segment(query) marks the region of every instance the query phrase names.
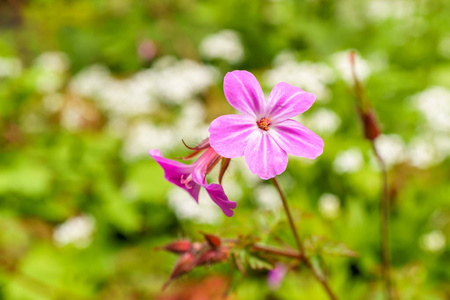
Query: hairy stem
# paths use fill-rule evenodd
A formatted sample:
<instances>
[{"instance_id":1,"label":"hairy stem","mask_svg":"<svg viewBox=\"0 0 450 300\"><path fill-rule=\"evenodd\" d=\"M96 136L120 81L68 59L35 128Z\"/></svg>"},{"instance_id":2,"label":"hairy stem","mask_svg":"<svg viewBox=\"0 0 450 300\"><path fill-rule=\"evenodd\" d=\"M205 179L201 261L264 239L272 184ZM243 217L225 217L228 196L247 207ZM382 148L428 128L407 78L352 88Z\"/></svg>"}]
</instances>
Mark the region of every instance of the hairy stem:
<instances>
[{"instance_id":1,"label":"hairy stem","mask_svg":"<svg viewBox=\"0 0 450 300\"><path fill-rule=\"evenodd\" d=\"M388 188L387 171L385 163L383 159L380 155L375 145L374 141L371 141L371 145L374 153L377 159L379 165L381 169L382 185L382 192L380 204L380 231L381 237L380 241L381 253L382 271L382 275L385 287L385 291L386 299L390 300L394 298L393 293L391 277L390 272L390 261L389 238L389 205Z\"/></svg>"},{"instance_id":2,"label":"hairy stem","mask_svg":"<svg viewBox=\"0 0 450 300\"><path fill-rule=\"evenodd\" d=\"M251 246L251 250L263 252L275 255L293 258L297 258L301 260L303 259L303 256L298 253L298 251L296 251L288 249L282 249L271 246L255 244Z\"/></svg>"},{"instance_id":3,"label":"hairy stem","mask_svg":"<svg viewBox=\"0 0 450 300\"><path fill-rule=\"evenodd\" d=\"M273 177L272 181L278 192L282 201L284 209L288 218L291 230L294 236L299 252L299 259L304 262L307 267L308 267L315 277L321 284L327 293L330 299L334 300L338 299L333 292L327 281L325 277L320 274L312 264L309 258L306 256L303 245L298 234L291 212L289 208L286 196L282 190L276 177Z\"/></svg>"}]
</instances>

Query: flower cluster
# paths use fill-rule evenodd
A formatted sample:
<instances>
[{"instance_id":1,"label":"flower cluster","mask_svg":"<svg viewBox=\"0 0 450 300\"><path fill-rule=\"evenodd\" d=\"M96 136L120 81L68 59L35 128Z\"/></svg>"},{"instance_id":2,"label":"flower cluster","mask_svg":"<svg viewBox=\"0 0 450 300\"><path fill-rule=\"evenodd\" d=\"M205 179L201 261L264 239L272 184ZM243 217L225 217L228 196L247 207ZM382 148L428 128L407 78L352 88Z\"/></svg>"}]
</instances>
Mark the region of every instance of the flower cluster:
<instances>
[{"instance_id":1,"label":"flower cluster","mask_svg":"<svg viewBox=\"0 0 450 300\"><path fill-rule=\"evenodd\" d=\"M183 159L190 159L203 152L199 159L190 165L164 158L159 150L152 150L148 153L158 162L165 172L165 179L187 191L197 203L200 190L203 187L212 199L222 210L226 216L232 216L237 204L228 199L220 183L223 175L229 163L230 159L244 156L247 164L252 173L265 180L272 178L284 172L287 166L288 154L313 159L322 154L324 143L321 138L300 123L291 119L309 109L315 101L315 95L283 82L277 84L273 89L266 100L262 89L257 80L252 74L246 71L233 71L226 75L224 81L224 93L228 103L242 114L236 115L228 115L220 116L212 122L209 128L210 137L194 148L189 148L195 152ZM219 177L219 184L207 184L206 177L222 159L221 171Z\"/></svg>"},{"instance_id":2,"label":"flower cluster","mask_svg":"<svg viewBox=\"0 0 450 300\"><path fill-rule=\"evenodd\" d=\"M205 265L209 265L226 261L229 257L231 248L227 245L224 245L219 237L204 233L205 241L204 243L194 242L187 240L178 240L163 247L164 250L177 254L180 256L172 271L169 281L165 284L164 288L174 279L190 271L196 267Z\"/></svg>"}]
</instances>

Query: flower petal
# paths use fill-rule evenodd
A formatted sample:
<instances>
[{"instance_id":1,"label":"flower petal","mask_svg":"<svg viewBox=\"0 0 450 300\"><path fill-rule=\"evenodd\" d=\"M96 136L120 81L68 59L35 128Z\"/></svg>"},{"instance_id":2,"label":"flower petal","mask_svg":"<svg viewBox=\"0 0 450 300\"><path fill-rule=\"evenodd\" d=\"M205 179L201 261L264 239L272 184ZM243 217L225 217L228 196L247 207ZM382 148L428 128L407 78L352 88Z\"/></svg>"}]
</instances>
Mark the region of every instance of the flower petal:
<instances>
[{"instance_id":1,"label":"flower petal","mask_svg":"<svg viewBox=\"0 0 450 300\"><path fill-rule=\"evenodd\" d=\"M267 105L267 116L274 122L280 122L300 114L304 112L310 108L314 102L316 98L314 94L306 92L299 88L283 82L276 85L272 90L268 98Z\"/></svg>"},{"instance_id":2,"label":"flower petal","mask_svg":"<svg viewBox=\"0 0 450 300\"><path fill-rule=\"evenodd\" d=\"M209 128L210 138L210 146L220 155L227 158L235 158L244 155L244 152L248 137L256 130L258 129L255 121L246 116L238 115L225 115L214 119Z\"/></svg>"},{"instance_id":3,"label":"flower petal","mask_svg":"<svg viewBox=\"0 0 450 300\"><path fill-rule=\"evenodd\" d=\"M230 105L245 115L257 118L265 111L265 98L260 84L251 72L237 70L232 72L227 73L224 79L224 90L225 96Z\"/></svg>"},{"instance_id":4,"label":"flower petal","mask_svg":"<svg viewBox=\"0 0 450 300\"><path fill-rule=\"evenodd\" d=\"M202 186L204 186L207 184L206 179L207 172L209 165L218 159L220 159L220 157L213 148L209 147L193 165L192 178L194 182Z\"/></svg>"},{"instance_id":5,"label":"flower petal","mask_svg":"<svg viewBox=\"0 0 450 300\"><path fill-rule=\"evenodd\" d=\"M294 120L289 119L271 126L270 133L269 133L279 146L288 153L297 156L305 157L311 159L315 158L323 153L324 142L320 137L308 129L300 123Z\"/></svg>"},{"instance_id":6,"label":"flower petal","mask_svg":"<svg viewBox=\"0 0 450 300\"><path fill-rule=\"evenodd\" d=\"M204 187L213 201L218 205L226 216L231 217L234 213L232 209L236 209L236 202L233 202L228 199L224 191L222 186L218 184L208 184L210 185L205 185Z\"/></svg>"},{"instance_id":7,"label":"flower petal","mask_svg":"<svg viewBox=\"0 0 450 300\"><path fill-rule=\"evenodd\" d=\"M193 180L187 184L188 185L181 183L182 178L186 179L190 176L192 172L194 167L191 165L186 165L182 163L165 158L164 158L159 150L151 150L147 153L163 168L165 174L164 178L168 181L182 188L188 192L192 196L197 203L200 189L200 185L196 184Z\"/></svg>"},{"instance_id":8,"label":"flower petal","mask_svg":"<svg viewBox=\"0 0 450 300\"><path fill-rule=\"evenodd\" d=\"M286 152L278 146L276 142L272 139L270 135L260 130L256 130L250 137L245 151L245 159L248 166L252 173L257 175L262 179L267 179L272 178L281 173L286 169L288 160Z\"/></svg>"}]
</instances>

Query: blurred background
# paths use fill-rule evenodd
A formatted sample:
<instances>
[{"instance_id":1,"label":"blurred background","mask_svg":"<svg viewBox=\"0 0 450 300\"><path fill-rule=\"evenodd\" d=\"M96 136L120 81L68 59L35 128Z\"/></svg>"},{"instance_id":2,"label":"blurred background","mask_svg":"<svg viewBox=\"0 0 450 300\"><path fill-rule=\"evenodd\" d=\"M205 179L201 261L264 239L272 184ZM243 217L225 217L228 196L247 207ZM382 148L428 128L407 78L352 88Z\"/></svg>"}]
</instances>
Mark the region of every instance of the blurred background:
<instances>
[{"instance_id":1,"label":"blurred background","mask_svg":"<svg viewBox=\"0 0 450 300\"><path fill-rule=\"evenodd\" d=\"M154 249L178 238L202 239L199 230L230 238L251 234L268 243L294 246L275 188L248 171L243 159L233 159L222 185L228 195L238 206L232 218L226 218L207 196L202 195L198 206L184 191L164 181L162 169L146 154L148 149L160 149L165 156L174 158L189 154L180 139L192 146L208 136L208 124L220 115L234 112L222 93L223 76L229 71L242 68L255 74L267 94L281 80L318 95L315 105L297 119L325 140L324 154L314 161L291 157L286 172L280 177L307 245L320 241L335 248L315 254L326 264L332 287L342 299L383 299L380 281L379 219L380 173L368 142L364 140L355 108L348 52L355 49L357 72L378 115L384 133L376 142L389 168L389 193L392 201L391 234L393 277L400 299L450 299L450 3L446 0L304 0L239 0L146 0L10 0L0 3L0 299L218 299L235 278L229 299L327 299L322 289L307 270L289 271L279 287L267 286L267 270L254 270L243 278L231 263L194 270L161 293L161 287L168 278L178 256ZM346 257L348 248L358 253L358 257Z\"/></svg>"}]
</instances>

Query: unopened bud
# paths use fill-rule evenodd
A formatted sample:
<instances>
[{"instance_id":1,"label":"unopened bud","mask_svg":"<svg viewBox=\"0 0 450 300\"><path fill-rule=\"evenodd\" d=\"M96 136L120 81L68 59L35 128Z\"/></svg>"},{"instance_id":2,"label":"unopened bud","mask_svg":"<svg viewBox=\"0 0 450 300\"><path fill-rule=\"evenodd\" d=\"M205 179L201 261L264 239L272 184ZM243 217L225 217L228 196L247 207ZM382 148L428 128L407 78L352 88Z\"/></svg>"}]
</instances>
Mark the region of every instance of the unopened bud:
<instances>
[{"instance_id":1,"label":"unopened bud","mask_svg":"<svg viewBox=\"0 0 450 300\"><path fill-rule=\"evenodd\" d=\"M202 265L218 263L223 262L227 260L230 252L228 248L222 248L224 247L213 250L207 250L200 254L197 259L195 264L198 266Z\"/></svg>"},{"instance_id":2,"label":"unopened bud","mask_svg":"<svg viewBox=\"0 0 450 300\"><path fill-rule=\"evenodd\" d=\"M173 279L178 277L192 270L195 265L194 263L193 263L195 259L195 255L189 252L185 253L181 256L180 257L175 266L169 279Z\"/></svg>"},{"instance_id":3,"label":"unopened bud","mask_svg":"<svg viewBox=\"0 0 450 300\"><path fill-rule=\"evenodd\" d=\"M373 140L377 138L379 135L381 133L373 111L369 110L365 112L360 111L360 115L364 128L364 132L365 138L369 140Z\"/></svg>"},{"instance_id":4,"label":"unopened bud","mask_svg":"<svg viewBox=\"0 0 450 300\"><path fill-rule=\"evenodd\" d=\"M174 253L181 254L188 252L190 252L192 248L192 245L190 241L186 240L181 240L169 244L163 247L163 249Z\"/></svg>"},{"instance_id":5,"label":"unopened bud","mask_svg":"<svg viewBox=\"0 0 450 300\"><path fill-rule=\"evenodd\" d=\"M215 249L221 245L221 241L219 237L215 236L210 234L202 233L204 236L209 245L212 249Z\"/></svg>"}]
</instances>

